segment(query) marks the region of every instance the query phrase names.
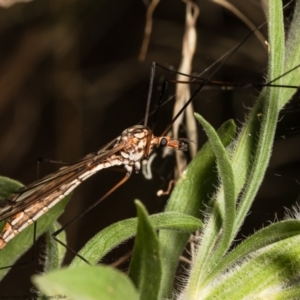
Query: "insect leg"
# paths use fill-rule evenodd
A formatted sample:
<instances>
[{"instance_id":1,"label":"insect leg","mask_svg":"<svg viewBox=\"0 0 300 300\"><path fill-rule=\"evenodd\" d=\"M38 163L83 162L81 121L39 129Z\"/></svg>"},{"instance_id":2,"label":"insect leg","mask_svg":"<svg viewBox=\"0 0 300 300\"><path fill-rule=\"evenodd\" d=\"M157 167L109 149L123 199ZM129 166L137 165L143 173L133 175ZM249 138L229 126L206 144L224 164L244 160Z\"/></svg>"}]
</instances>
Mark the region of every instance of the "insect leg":
<instances>
[{"instance_id":1,"label":"insect leg","mask_svg":"<svg viewBox=\"0 0 300 300\"><path fill-rule=\"evenodd\" d=\"M128 180L130 176L130 173L128 173L123 177L124 178L120 181L104 195L94 203L81 213L79 214L74 218L68 222L58 230L52 234L53 239L57 242L63 246L75 255L77 256L84 261L89 264L87 260L65 244L56 237L61 232L70 225L79 219L91 210L106 198Z\"/></svg>"}]
</instances>

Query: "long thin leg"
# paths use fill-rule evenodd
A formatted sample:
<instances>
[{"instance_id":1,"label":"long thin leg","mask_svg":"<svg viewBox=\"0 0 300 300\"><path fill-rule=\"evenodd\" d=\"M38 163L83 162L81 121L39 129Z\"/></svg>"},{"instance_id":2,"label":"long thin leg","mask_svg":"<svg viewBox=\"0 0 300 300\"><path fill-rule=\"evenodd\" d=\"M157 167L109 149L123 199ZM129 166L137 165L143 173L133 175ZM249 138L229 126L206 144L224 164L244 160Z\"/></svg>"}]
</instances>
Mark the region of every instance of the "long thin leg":
<instances>
[{"instance_id":1,"label":"long thin leg","mask_svg":"<svg viewBox=\"0 0 300 300\"><path fill-rule=\"evenodd\" d=\"M165 96L168 85L168 81L164 81L160 95L158 104L156 109L155 112L153 123L151 128L152 130L153 133L155 128L155 127L158 117L160 110L161 109L164 97Z\"/></svg>"},{"instance_id":2,"label":"long thin leg","mask_svg":"<svg viewBox=\"0 0 300 300\"><path fill-rule=\"evenodd\" d=\"M126 176L111 189L103 196L85 210L74 218L68 222L61 228L52 234L53 239L57 242L65 247L71 252L78 257L84 261L89 264L89 263L85 258L80 255L75 251L62 242L58 239L57 240L56 236L71 224L78 220L79 219L91 210L106 198L124 183L129 179L130 175L131 174L127 173Z\"/></svg>"},{"instance_id":3,"label":"long thin leg","mask_svg":"<svg viewBox=\"0 0 300 300\"><path fill-rule=\"evenodd\" d=\"M153 83L155 74L155 62L154 62L151 64L150 75L149 89L148 91L147 102L145 115L144 122L144 126L147 126L149 114L150 104L152 96Z\"/></svg>"}]
</instances>

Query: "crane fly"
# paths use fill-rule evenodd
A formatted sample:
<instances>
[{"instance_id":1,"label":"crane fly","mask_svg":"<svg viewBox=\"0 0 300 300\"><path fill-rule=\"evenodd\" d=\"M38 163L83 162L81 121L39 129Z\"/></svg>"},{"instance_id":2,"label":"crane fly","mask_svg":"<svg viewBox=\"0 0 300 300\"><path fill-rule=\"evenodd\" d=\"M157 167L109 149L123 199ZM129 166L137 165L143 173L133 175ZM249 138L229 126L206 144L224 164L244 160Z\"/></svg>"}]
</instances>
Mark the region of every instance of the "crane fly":
<instances>
[{"instance_id":1,"label":"crane fly","mask_svg":"<svg viewBox=\"0 0 300 300\"><path fill-rule=\"evenodd\" d=\"M219 82L207 80L197 77L186 75L194 79L203 80L199 82L193 82L173 81L180 83L190 83L199 85L193 95L181 109L161 136L155 136L150 128L145 125L147 121L147 111L144 125L137 125L130 127L125 130L116 138L97 151L88 155L77 161L61 168L57 171L18 190L7 198L0 201L0 221L6 222L0 236L0 250L4 248L8 242L30 225L36 221L84 181L101 170L116 166L123 166L126 171L126 176L93 205L93 207L100 202L120 186L129 178L133 171L137 173L140 171L142 159L148 158L157 147L166 147L177 150L183 151L187 150L187 139L174 139L166 135L172 124L199 93L205 85L228 86L227 82ZM287 87L268 83L267 85L275 87ZM291 88L298 88L295 86L288 86ZM157 65L165 70L164 66ZM151 98L148 95L148 104ZM261 87L262 83L256 86ZM241 86L240 82L236 86ZM150 87L152 83L150 80Z\"/></svg>"},{"instance_id":2,"label":"crane fly","mask_svg":"<svg viewBox=\"0 0 300 300\"><path fill-rule=\"evenodd\" d=\"M126 176L98 201L97 204L115 190L129 178L133 171L137 173L140 171L142 159L148 158L157 147L166 147L177 150L187 151L187 143L185 139L174 139L165 135L172 123L171 123L161 136L154 136L152 130L145 125L136 125L128 128L122 132L122 134L101 148L96 152L90 154L75 162L61 168L57 171L18 190L16 192L0 202L0 221L6 221L3 229L0 235L0 250L4 248L7 243L23 230L36 221L52 207L73 191L77 186L100 170L116 166L123 166L126 171ZM172 121L177 118L198 94L206 84L214 84L219 86L222 82L206 81L202 79L202 82L188 82L200 85L197 90ZM272 85L275 87L287 87L283 86ZM292 89L297 87L290 86Z\"/></svg>"},{"instance_id":3,"label":"crane fly","mask_svg":"<svg viewBox=\"0 0 300 300\"><path fill-rule=\"evenodd\" d=\"M122 134L94 153L89 154L76 162L63 167L51 174L20 189L10 196L0 202L0 221L7 221L0 235L0 250L19 233L37 220L51 208L74 190L77 186L90 177L101 170L115 166L123 166L126 171L126 176L103 197L105 197L115 190L129 178L133 171L139 172L142 159L149 157L154 150L159 147L166 147L177 150L185 151L188 145L184 139L173 139L166 135L167 130L160 136L154 136L152 130L146 126L146 121L144 125L137 125L130 127L122 132ZM221 85L230 86L226 83L209 81L209 78L204 80L197 77L194 79L203 80L202 82L194 82L199 86L194 94L178 113L177 116L181 114L187 106L199 93L205 85L210 84L219 86ZM251 85L261 87L264 85Z\"/></svg>"},{"instance_id":4,"label":"crane fly","mask_svg":"<svg viewBox=\"0 0 300 300\"><path fill-rule=\"evenodd\" d=\"M187 151L187 143L185 139L174 139L165 135L172 123L171 123L161 136L154 136L152 130L145 125L136 125L128 128L122 132L122 134L101 148L96 152L89 154L77 161L61 168L57 171L18 190L16 192L0 202L0 221L6 222L0 236L0 250L4 248L8 242L30 225L36 221L52 207L73 191L77 186L100 170L116 166L123 166L126 171L126 176L98 201L97 204L115 190L129 178L133 171L137 173L140 171L142 159L148 158L157 147L166 147L177 150ZM188 82L200 85L194 94L182 108L172 122L183 112L186 107L198 94L206 84L218 85L222 82L206 81L202 79L202 82Z\"/></svg>"},{"instance_id":5,"label":"crane fly","mask_svg":"<svg viewBox=\"0 0 300 300\"><path fill-rule=\"evenodd\" d=\"M155 137L148 126L136 125L123 131L121 135L96 152L88 155L76 162L67 166L61 168L57 171L27 186L22 188L0 203L0 221L6 220L6 223L0 235L0 249L4 248L6 243L48 211L52 207L69 194L81 183L99 171L103 169L115 166L123 166L126 170L126 175L122 181L113 188L114 190L128 179L134 170L139 173L141 165L141 160L151 154L156 147L168 147L173 149L185 151L188 145L183 141L179 139L173 139L168 136Z\"/></svg>"}]
</instances>

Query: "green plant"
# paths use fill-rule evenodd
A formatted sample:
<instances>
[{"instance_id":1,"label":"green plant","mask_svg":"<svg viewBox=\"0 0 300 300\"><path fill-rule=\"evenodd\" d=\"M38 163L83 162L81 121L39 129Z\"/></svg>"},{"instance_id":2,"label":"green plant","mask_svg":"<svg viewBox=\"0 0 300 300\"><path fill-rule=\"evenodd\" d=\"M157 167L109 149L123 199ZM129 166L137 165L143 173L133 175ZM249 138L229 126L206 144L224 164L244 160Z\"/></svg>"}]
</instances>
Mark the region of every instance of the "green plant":
<instances>
[{"instance_id":1,"label":"green plant","mask_svg":"<svg viewBox=\"0 0 300 300\"><path fill-rule=\"evenodd\" d=\"M200 115L195 116L206 131L209 141L190 164L186 172L180 179L172 194L164 213L149 216L143 206L137 201L138 218L126 220L112 225L96 235L79 253L94 265L110 250L130 237L136 235L136 240L128 276L104 266L88 266L76 256L69 268L60 269L63 248L48 238L48 252L46 266L47 273L33 278L35 285L44 293L49 296L59 293L74 299L125 299L162 299L171 298L174 293L174 280L180 256L187 242L189 233L201 228L201 239L198 245L198 249L179 295L178 299L232 299L257 298L295 299L300 297L300 291L298 281L300 266L300 249L299 245L300 221L291 219L275 223L255 233L234 249L229 250L249 210L264 176L271 154L275 130L279 112L292 95L293 91L288 89L275 89L265 88L261 94L237 137L235 139L235 127L232 121L226 122L217 133ZM288 38L284 40L283 22L281 0L269 1L269 40L270 52L268 81L278 77L299 64L300 50L300 36L297 28L300 21L300 2L296 5L294 17ZM300 80L300 71L298 69L273 83L288 85L298 85ZM61 212L63 208L55 208ZM13 247L21 247L19 243ZM0 257L2 265L2 251Z\"/></svg>"}]
</instances>

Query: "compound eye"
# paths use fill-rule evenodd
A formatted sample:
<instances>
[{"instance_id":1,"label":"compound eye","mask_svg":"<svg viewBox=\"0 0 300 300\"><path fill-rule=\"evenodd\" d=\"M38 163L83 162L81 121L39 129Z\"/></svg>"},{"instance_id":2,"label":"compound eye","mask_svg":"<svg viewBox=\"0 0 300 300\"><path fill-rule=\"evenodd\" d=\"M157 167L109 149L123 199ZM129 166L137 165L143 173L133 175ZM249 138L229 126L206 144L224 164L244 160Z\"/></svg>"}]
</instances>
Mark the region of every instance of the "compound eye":
<instances>
[{"instance_id":1,"label":"compound eye","mask_svg":"<svg viewBox=\"0 0 300 300\"><path fill-rule=\"evenodd\" d=\"M159 145L160 147L164 147L167 146L168 142L166 138L162 138Z\"/></svg>"}]
</instances>

